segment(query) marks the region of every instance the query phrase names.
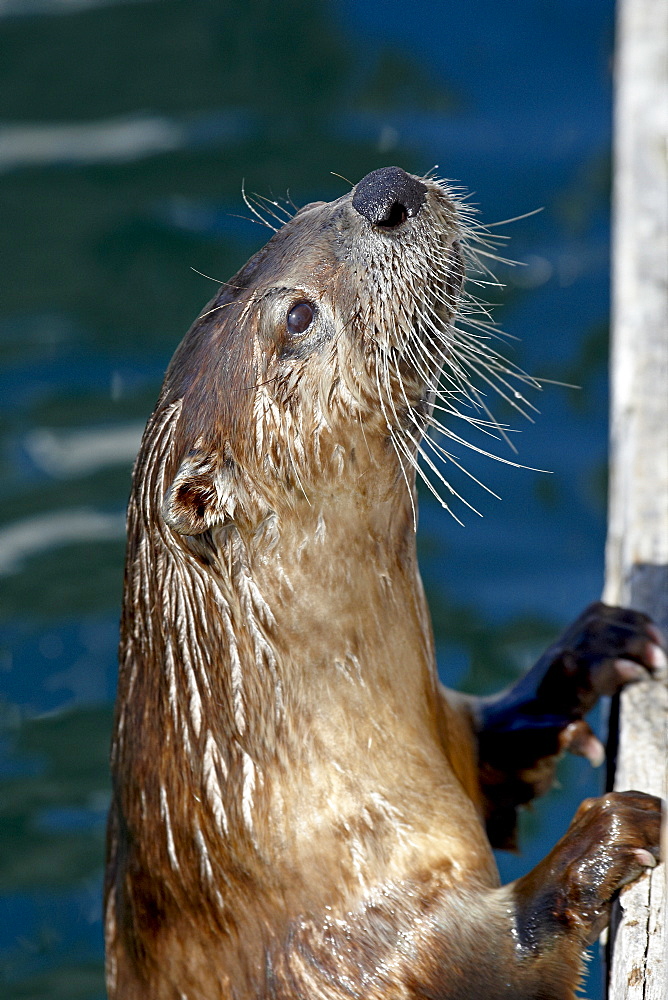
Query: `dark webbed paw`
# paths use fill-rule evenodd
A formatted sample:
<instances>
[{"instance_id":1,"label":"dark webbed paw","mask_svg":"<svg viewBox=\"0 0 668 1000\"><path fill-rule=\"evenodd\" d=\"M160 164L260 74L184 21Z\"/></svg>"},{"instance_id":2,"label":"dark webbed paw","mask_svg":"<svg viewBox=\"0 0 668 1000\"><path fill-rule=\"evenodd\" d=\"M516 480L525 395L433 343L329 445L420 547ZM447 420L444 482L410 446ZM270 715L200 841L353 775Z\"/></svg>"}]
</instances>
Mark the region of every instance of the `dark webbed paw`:
<instances>
[{"instance_id":1,"label":"dark webbed paw","mask_svg":"<svg viewBox=\"0 0 668 1000\"><path fill-rule=\"evenodd\" d=\"M639 877L645 869L655 866L660 856L661 799L636 791L625 791L587 800L579 808L566 834L544 860L515 884L517 931L519 941L525 948L539 948L546 938L562 931L575 933L583 942L591 942L607 923L611 899L621 887Z\"/></svg>"},{"instance_id":2,"label":"dark webbed paw","mask_svg":"<svg viewBox=\"0 0 668 1000\"><path fill-rule=\"evenodd\" d=\"M537 683L534 697L552 709L574 718L580 717L590 710L600 696L614 694L627 683L643 679L654 672L665 670L668 663L663 638L657 628L646 615L629 609L613 607L597 602L588 607L545 653L525 679L533 678Z\"/></svg>"},{"instance_id":3,"label":"dark webbed paw","mask_svg":"<svg viewBox=\"0 0 668 1000\"><path fill-rule=\"evenodd\" d=\"M603 747L583 718L602 695L612 695L629 683L665 672L668 662L663 639L659 631L646 615L632 610L607 606L599 602L589 606L546 652L531 670L508 691L479 703L479 740L481 781L488 803L488 833L495 846L514 846L515 810L518 805L547 790L552 781L556 759L565 750L587 757L595 766L604 760Z\"/></svg>"}]
</instances>

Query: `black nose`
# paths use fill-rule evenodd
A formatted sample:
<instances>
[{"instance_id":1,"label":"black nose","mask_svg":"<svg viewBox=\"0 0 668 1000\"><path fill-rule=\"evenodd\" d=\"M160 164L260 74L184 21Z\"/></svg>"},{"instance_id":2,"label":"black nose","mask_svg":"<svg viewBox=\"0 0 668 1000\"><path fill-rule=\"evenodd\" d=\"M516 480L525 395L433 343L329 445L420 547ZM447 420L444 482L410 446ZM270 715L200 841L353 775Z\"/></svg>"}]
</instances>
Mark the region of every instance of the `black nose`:
<instances>
[{"instance_id":1,"label":"black nose","mask_svg":"<svg viewBox=\"0 0 668 1000\"><path fill-rule=\"evenodd\" d=\"M374 225L385 228L398 228L410 217L417 215L422 205L428 187L408 174L398 166L378 169L365 176L356 186L352 201L353 208Z\"/></svg>"}]
</instances>

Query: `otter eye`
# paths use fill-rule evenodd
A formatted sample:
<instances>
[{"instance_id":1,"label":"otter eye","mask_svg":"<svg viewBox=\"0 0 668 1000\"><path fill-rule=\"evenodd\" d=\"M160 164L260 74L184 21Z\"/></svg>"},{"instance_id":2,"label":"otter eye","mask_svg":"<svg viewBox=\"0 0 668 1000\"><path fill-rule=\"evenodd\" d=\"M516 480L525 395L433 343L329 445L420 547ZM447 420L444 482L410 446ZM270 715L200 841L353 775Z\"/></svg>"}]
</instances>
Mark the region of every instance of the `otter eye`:
<instances>
[{"instance_id":1,"label":"otter eye","mask_svg":"<svg viewBox=\"0 0 668 1000\"><path fill-rule=\"evenodd\" d=\"M286 323L289 333L294 334L300 334L305 332L308 328L313 320L315 313L315 307L309 302L303 301L296 304L287 312Z\"/></svg>"}]
</instances>

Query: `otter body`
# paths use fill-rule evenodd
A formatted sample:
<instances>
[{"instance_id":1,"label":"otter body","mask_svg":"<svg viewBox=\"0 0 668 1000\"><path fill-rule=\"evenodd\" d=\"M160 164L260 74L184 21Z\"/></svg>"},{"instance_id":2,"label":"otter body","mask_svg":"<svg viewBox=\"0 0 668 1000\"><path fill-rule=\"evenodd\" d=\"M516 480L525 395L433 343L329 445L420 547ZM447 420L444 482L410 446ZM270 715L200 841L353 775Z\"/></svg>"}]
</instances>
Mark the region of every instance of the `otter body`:
<instances>
[{"instance_id":1,"label":"otter body","mask_svg":"<svg viewBox=\"0 0 668 1000\"><path fill-rule=\"evenodd\" d=\"M300 210L208 305L175 354L136 461L130 504L106 885L107 980L110 1000L286 1000L290 998L571 998L581 972L582 949L604 924L611 895L658 857L659 801L632 791L585 803L565 837L538 867L514 884L500 887L490 844L512 844L517 807L549 786L556 755L567 747L596 757L598 751L582 717L596 700L661 663L657 634L642 615L593 605L514 688L495 699L476 701L447 692L438 684L430 622L415 551L415 459L439 402L455 416L476 350L453 326L464 270L463 213L446 185L389 168L366 176L348 196Z\"/></svg>"}]
</instances>

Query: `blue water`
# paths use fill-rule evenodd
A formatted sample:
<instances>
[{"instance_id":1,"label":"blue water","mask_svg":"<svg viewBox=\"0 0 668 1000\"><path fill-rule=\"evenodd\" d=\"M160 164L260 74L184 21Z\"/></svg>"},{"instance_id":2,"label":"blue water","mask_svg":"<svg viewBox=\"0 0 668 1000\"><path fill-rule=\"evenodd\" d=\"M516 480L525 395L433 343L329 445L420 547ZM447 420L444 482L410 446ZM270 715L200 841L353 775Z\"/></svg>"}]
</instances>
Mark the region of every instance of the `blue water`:
<instances>
[{"instance_id":1,"label":"blue water","mask_svg":"<svg viewBox=\"0 0 668 1000\"><path fill-rule=\"evenodd\" d=\"M542 645L601 590L605 513L610 114L613 7L611 0L517 0L513 3L377 2L158 0L10 0L0 6L0 207L0 358L0 610L0 996L11 998L95 998L103 996L100 886L108 786L107 764L123 554L123 515L133 451L175 344L215 287L196 270L224 280L267 238L246 216L240 188L305 201L339 196L348 187L334 172L355 181L374 168L394 162L419 173L433 168L470 189L485 222L497 222L540 208L544 211L501 228L511 239L508 254L526 266L498 268L506 288L492 293L512 358L534 375L581 385L578 390L547 385L531 399L541 411L532 425L512 417L519 462L537 473L466 455L467 466L503 499L497 500L464 479L453 481L485 517L461 510L462 528L425 495L421 502L419 543L443 676L472 690L494 690L530 663ZM536 861L566 827L577 803L596 786L585 764L569 761L559 788L527 817L522 857L500 857L503 875L510 879ZM587 995L601 996L595 972Z\"/></svg>"}]
</instances>

